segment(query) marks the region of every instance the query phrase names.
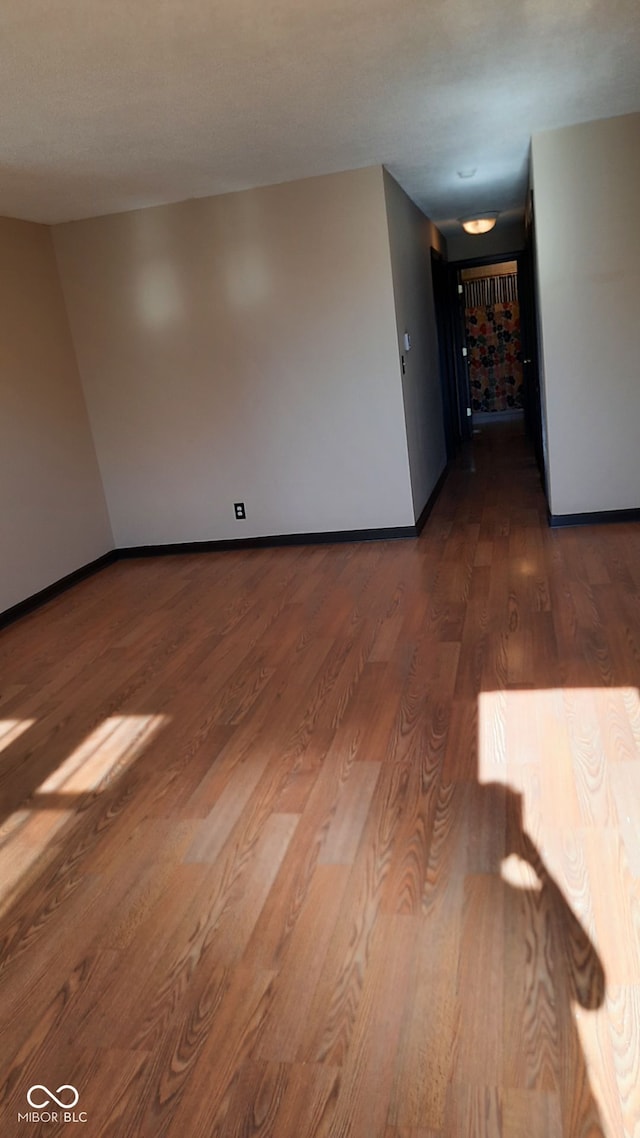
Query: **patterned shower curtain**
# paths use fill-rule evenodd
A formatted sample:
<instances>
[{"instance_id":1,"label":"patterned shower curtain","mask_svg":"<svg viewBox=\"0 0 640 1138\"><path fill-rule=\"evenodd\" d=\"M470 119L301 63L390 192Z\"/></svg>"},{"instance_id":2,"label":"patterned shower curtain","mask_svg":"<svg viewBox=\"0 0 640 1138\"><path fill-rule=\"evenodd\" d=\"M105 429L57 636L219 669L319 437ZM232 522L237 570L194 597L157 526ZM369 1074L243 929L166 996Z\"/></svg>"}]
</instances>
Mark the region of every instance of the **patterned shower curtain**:
<instances>
[{"instance_id":1,"label":"patterned shower curtain","mask_svg":"<svg viewBox=\"0 0 640 1138\"><path fill-rule=\"evenodd\" d=\"M474 413L516 410L523 407L523 378L520 333L520 313L517 295L517 280L516 273L464 281L466 338L468 357L472 409Z\"/></svg>"}]
</instances>

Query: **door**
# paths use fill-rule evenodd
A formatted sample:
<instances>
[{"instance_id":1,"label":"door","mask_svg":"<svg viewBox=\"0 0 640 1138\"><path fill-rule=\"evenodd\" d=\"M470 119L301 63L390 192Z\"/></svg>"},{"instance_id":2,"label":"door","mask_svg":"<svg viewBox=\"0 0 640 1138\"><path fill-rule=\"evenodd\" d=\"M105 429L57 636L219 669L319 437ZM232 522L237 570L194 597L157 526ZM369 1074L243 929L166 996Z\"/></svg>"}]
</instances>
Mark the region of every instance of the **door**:
<instances>
[{"instance_id":1,"label":"door","mask_svg":"<svg viewBox=\"0 0 640 1138\"><path fill-rule=\"evenodd\" d=\"M518 284L521 301L522 342L526 400L525 411L527 430L533 445L543 485L546 489L541 386L540 378L538 326L536 300L535 259L535 237L532 195L530 195L526 232L526 251L519 259Z\"/></svg>"},{"instance_id":2,"label":"door","mask_svg":"<svg viewBox=\"0 0 640 1138\"><path fill-rule=\"evenodd\" d=\"M470 439L472 435L471 400L468 364L468 353L466 340L464 292L460 277L459 266L449 265L449 301L453 330L453 346L457 402L458 406L461 439Z\"/></svg>"},{"instance_id":3,"label":"door","mask_svg":"<svg viewBox=\"0 0 640 1138\"><path fill-rule=\"evenodd\" d=\"M439 362L447 459L451 460L459 443L463 437L462 410L459 395L455 353L456 343L450 293L450 277L442 254L431 248L431 265L438 346Z\"/></svg>"}]
</instances>

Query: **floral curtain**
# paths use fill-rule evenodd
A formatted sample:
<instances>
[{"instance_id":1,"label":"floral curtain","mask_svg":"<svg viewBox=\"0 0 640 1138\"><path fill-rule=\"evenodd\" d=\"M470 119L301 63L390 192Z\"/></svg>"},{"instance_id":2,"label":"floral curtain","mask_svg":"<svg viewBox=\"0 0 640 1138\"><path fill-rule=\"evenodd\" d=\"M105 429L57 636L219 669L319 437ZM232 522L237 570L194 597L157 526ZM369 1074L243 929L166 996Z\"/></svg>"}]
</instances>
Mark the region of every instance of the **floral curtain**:
<instances>
[{"instance_id":1,"label":"floral curtain","mask_svg":"<svg viewBox=\"0 0 640 1138\"><path fill-rule=\"evenodd\" d=\"M520 317L519 302L515 296L515 274L511 283L505 276L465 282L465 316L472 412L496 412L523 408L523 378L520 333Z\"/></svg>"}]
</instances>

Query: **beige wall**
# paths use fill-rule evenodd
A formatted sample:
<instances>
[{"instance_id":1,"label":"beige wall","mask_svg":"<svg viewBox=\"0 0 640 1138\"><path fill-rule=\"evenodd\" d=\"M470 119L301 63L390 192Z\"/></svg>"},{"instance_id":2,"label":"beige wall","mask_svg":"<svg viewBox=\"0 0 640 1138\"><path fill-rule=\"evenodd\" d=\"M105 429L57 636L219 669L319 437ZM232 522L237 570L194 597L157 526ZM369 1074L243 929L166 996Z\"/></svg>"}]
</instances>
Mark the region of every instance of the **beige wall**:
<instances>
[{"instance_id":1,"label":"beige wall","mask_svg":"<svg viewBox=\"0 0 640 1138\"><path fill-rule=\"evenodd\" d=\"M382 170L374 168L64 225L54 228L55 245L117 546L407 525L413 517L394 314ZM234 520L233 502L246 502L247 522Z\"/></svg>"},{"instance_id":2,"label":"beige wall","mask_svg":"<svg viewBox=\"0 0 640 1138\"><path fill-rule=\"evenodd\" d=\"M407 196L395 180L385 170L385 190L395 305L398 354L405 357L405 372L402 381L414 511L417 520L446 464L446 453L430 253L431 247L440 249L444 243L440 233ZM406 353L403 346L405 331L410 335L411 349Z\"/></svg>"},{"instance_id":3,"label":"beige wall","mask_svg":"<svg viewBox=\"0 0 640 1138\"><path fill-rule=\"evenodd\" d=\"M3 611L113 548L113 541L55 263L49 230L43 226L0 218L0 342L1 348L0 381L0 514L2 529L0 567L0 611Z\"/></svg>"},{"instance_id":4,"label":"beige wall","mask_svg":"<svg viewBox=\"0 0 640 1138\"><path fill-rule=\"evenodd\" d=\"M636 338L638 298L640 294L640 239L636 219L640 164L640 115L636 114L535 135L532 146L532 161L540 315L541 319L549 494L552 514L568 514L640 507L640 367Z\"/></svg>"}]
</instances>

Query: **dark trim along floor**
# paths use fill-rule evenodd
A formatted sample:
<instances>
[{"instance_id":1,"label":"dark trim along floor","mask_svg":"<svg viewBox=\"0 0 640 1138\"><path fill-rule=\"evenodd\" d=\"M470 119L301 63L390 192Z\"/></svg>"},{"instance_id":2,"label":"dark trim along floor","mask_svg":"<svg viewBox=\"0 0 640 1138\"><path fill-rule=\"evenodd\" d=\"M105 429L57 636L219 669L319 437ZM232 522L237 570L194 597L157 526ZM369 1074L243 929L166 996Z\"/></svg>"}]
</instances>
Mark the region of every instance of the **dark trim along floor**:
<instances>
[{"instance_id":1,"label":"dark trim along floor","mask_svg":"<svg viewBox=\"0 0 640 1138\"><path fill-rule=\"evenodd\" d=\"M129 547L112 550L4 611L0 613L0 629L36 609L85 578L120 559L213 552L222 552L244 549L370 541L378 541L416 538L421 532L444 482L448 468L445 467L415 524L406 526L252 537L246 538Z\"/></svg>"},{"instance_id":2,"label":"dark trim along floor","mask_svg":"<svg viewBox=\"0 0 640 1138\"><path fill-rule=\"evenodd\" d=\"M432 510L436 500L441 490L447 475L449 467L447 463L443 469L424 507L416 521L415 525L415 529L417 536L421 533Z\"/></svg>"},{"instance_id":3,"label":"dark trim along floor","mask_svg":"<svg viewBox=\"0 0 640 1138\"><path fill-rule=\"evenodd\" d=\"M338 531L260 536L243 538L138 546L122 548L116 551L118 559L199 553L204 552L222 552L246 549L353 542L391 540L413 538L418 535L416 525Z\"/></svg>"},{"instance_id":4,"label":"dark trim along floor","mask_svg":"<svg viewBox=\"0 0 640 1138\"><path fill-rule=\"evenodd\" d=\"M408 539L417 537L422 529L444 480L443 472L416 524L407 526L252 537L246 538L141 546L115 549L69 574L29 597L0 613L0 629L36 609L85 578L120 559L213 552L222 552L244 549L353 542Z\"/></svg>"},{"instance_id":5,"label":"dark trim along floor","mask_svg":"<svg viewBox=\"0 0 640 1138\"><path fill-rule=\"evenodd\" d=\"M82 580L116 561L119 555L117 550L112 550L93 561L75 570L62 578L0 613L0 628L6 626L19 618L40 607L59 594L74 586Z\"/></svg>"},{"instance_id":6,"label":"dark trim along floor","mask_svg":"<svg viewBox=\"0 0 640 1138\"><path fill-rule=\"evenodd\" d=\"M556 515L549 513L548 519L550 528L559 528L564 527L634 521L640 521L640 508L633 508L619 510L588 512L581 513Z\"/></svg>"}]
</instances>

